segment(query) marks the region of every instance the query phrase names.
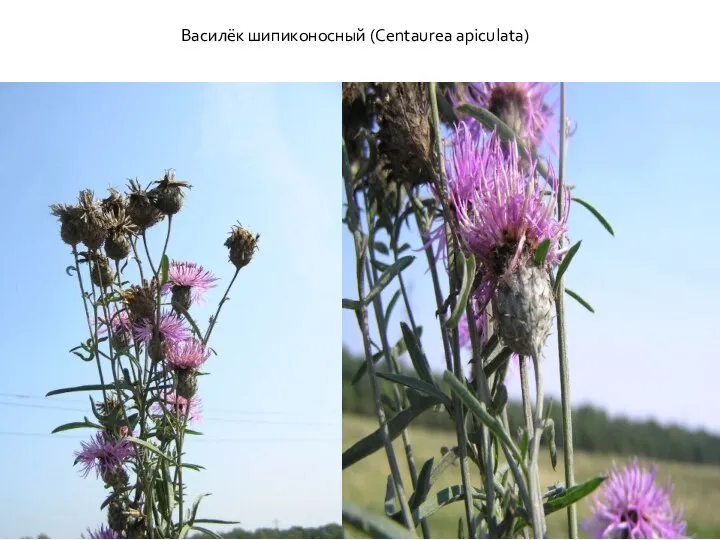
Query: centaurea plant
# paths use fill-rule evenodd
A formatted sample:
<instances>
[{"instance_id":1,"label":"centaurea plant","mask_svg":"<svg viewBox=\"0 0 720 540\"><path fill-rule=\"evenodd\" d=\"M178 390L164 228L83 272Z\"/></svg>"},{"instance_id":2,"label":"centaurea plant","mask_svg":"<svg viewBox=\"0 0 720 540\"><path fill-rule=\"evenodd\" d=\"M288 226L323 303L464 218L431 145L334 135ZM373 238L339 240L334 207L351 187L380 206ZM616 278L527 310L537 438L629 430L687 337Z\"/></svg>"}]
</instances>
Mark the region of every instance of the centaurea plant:
<instances>
[{"instance_id":1,"label":"centaurea plant","mask_svg":"<svg viewBox=\"0 0 720 540\"><path fill-rule=\"evenodd\" d=\"M553 423L544 404L543 375L545 346L557 310L559 332L564 340L565 328L561 325L563 277L580 244L569 244L568 218L573 198L564 180L565 138L564 99L561 104L560 163L555 167L540 155L541 149L559 147L549 136L558 114L544 99L553 86L545 83L469 83L465 84L385 83L343 83L343 176L347 209L345 222L355 241L358 297L343 299L343 307L356 313L364 343L366 362L354 380L369 376L379 428L343 451L343 469L384 447L390 468L385 501L386 520L365 512L348 500L343 515L345 524L379 536L431 535L425 519L443 506L462 503L465 515L458 524L458 537L481 538L547 537L546 512L568 508L568 537L577 537L574 504L602 484L603 475L575 485L572 470L566 485L545 491L540 483L539 468L540 438L549 439L552 466L556 463ZM436 303L445 372L440 382L432 373L403 274L410 265L419 263L411 248L423 253ZM416 467L408 428L419 415L431 408L444 408L456 427L457 446L443 451L443 459ZM508 394L504 377L509 359L518 358L525 423L519 434L511 431L506 410ZM459 484L432 494L432 483L452 459L460 464ZM392 439L401 435L412 482L410 489L403 484ZM401 337L395 344L388 339L392 309L402 301L407 319L400 323ZM472 352L471 370L465 370L459 354L468 347ZM531 400L527 361L533 362L535 400ZM401 369L399 359L406 352L412 362L413 374ZM382 395L379 378L392 382L392 397ZM581 201L611 233L608 223L588 202ZM395 282L398 287L385 307L385 295ZM564 423L571 421L563 394ZM565 441L564 452L572 454L572 441ZM417 233L416 246L406 238ZM589 307L576 293L567 293ZM567 370L566 357L560 367Z\"/></svg>"},{"instance_id":2,"label":"centaurea plant","mask_svg":"<svg viewBox=\"0 0 720 540\"><path fill-rule=\"evenodd\" d=\"M198 520L197 512L201 497L188 506L183 471L200 471L202 466L184 462L183 445L186 435L198 434L187 427L189 423L200 421L199 372L211 355L209 340L221 309L240 270L250 262L257 248L259 236L238 225L233 227L225 243L235 272L205 332L188 312L194 303L199 303L219 279L194 261L170 261L168 254L173 221L182 208L187 182L177 180L171 169L159 180L144 188L134 179L124 195L111 188L107 197L98 201L91 190L81 190L77 204L53 204L50 211L61 220L61 239L72 248L73 264L67 267L68 275L75 274L86 317L88 337L70 351L96 368L98 383L49 391L48 396L74 392L91 392L91 416L57 427L52 433L81 428L92 428L96 433L74 454L84 476L94 470L109 492L101 507L107 510L107 523L88 533L94 538L183 538L193 529L220 538L199 523L233 523L219 520ZM162 251L153 255L145 232L165 221L167 225Z\"/></svg>"}]
</instances>

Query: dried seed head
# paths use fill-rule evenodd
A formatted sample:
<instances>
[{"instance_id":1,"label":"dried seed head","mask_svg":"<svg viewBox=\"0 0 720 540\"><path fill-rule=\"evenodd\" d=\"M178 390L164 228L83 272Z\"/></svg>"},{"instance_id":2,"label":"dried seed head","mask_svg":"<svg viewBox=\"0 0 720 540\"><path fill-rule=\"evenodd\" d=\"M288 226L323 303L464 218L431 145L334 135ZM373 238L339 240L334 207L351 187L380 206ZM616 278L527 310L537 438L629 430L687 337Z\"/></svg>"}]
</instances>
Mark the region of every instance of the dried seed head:
<instances>
[{"instance_id":1,"label":"dried seed head","mask_svg":"<svg viewBox=\"0 0 720 540\"><path fill-rule=\"evenodd\" d=\"M171 169L166 171L162 180L156 182L157 186L147 193L153 205L161 212L166 215L174 215L181 209L183 201L184 195L180 188L191 188L192 186L187 182L175 180L175 172Z\"/></svg>"},{"instance_id":2,"label":"dried seed head","mask_svg":"<svg viewBox=\"0 0 720 540\"><path fill-rule=\"evenodd\" d=\"M192 290L190 286L176 285L172 287L172 294L171 303L180 314L183 312L180 308L188 311L192 303ZM179 308L174 306L179 306Z\"/></svg>"},{"instance_id":3,"label":"dried seed head","mask_svg":"<svg viewBox=\"0 0 720 540\"><path fill-rule=\"evenodd\" d=\"M253 256L258 247L259 234L254 235L248 230L239 225L233 226L229 237L224 244L229 250L229 259L235 266L239 270L251 262Z\"/></svg>"},{"instance_id":4,"label":"dried seed head","mask_svg":"<svg viewBox=\"0 0 720 540\"><path fill-rule=\"evenodd\" d=\"M152 203L148 192L142 189L139 183L135 180L131 180L127 197L127 212L131 221L137 228L137 230L141 232L161 221L163 219L163 215Z\"/></svg>"},{"instance_id":5,"label":"dried seed head","mask_svg":"<svg viewBox=\"0 0 720 540\"><path fill-rule=\"evenodd\" d=\"M114 419L119 419L122 411L122 404L115 393L108 393L104 401L95 402L99 414L103 417L103 423Z\"/></svg>"},{"instance_id":6,"label":"dried seed head","mask_svg":"<svg viewBox=\"0 0 720 540\"><path fill-rule=\"evenodd\" d=\"M182 369L176 371L178 378L176 394L188 400L190 400L197 393L197 372L193 369Z\"/></svg>"},{"instance_id":7,"label":"dried seed head","mask_svg":"<svg viewBox=\"0 0 720 540\"><path fill-rule=\"evenodd\" d=\"M156 314L157 291L157 287L154 281L150 282L146 280L141 286L135 285L122 293L123 299L124 300L132 322L137 323L143 320L151 319Z\"/></svg>"},{"instance_id":8,"label":"dried seed head","mask_svg":"<svg viewBox=\"0 0 720 540\"><path fill-rule=\"evenodd\" d=\"M83 211L80 207L62 204L53 204L51 207L51 213L58 218L61 224L61 229L60 234L63 241L68 245L75 246L82 241L83 235L84 224L82 220Z\"/></svg>"},{"instance_id":9,"label":"dried seed head","mask_svg":"<svg viewBox=\"0 0 720 540\"><path fill-rule=\"evenodd\" d=\"M107 238L105 242L105 250L108 257L116 261L124 260L129 254L131 247L130 239L127 235L117 231L118 230L112 230Z\"/></svg>"},{"instance_id":10,"label":"dried seed head","mask_svg":"<svg viewBox=\"0 0 720 540\"><path fill-rule=\"evenodd\" d=\"M126 204L125 198L114 188L109 188L109 194L101 203L101 210L109 219L116 219L125 214Z\"/></svg>"},{"instance_id":11,"label":"dried seed head","mask_svg":"<svg viewBox=\"0 0 720 540\"><path fill-rule=\"evenodd\" d=\"M434 177L433 154L432 148L433 138L430 122L429 86L425 83L392 83L378 85L377 120L380 129L378 135L379 142L378 147L381 154L387 157L393 176L397 177L401 183L412 186L428 182Z\"/></svg>"},{"instance_id":12,"label":"dried seed head","mask_svg":"<svg viewBox=\"0 0 720 540\"><path fill-rule=\"evenodd\" d=\"M94 193L90 190L81 191L78 199L81 210L81 219L83 223L82 232L82 242L86 245L88 249L99 249L103 244L108 233L109 222L101 210L99 202L94 200Z\"/></svg>"},{"instance_id":13,"label":"dried seed head","mask_svg":"<svg viewBox=\"0 0 720 540\"><path fill-rule=\"evenodd\" d=\"M547 269L536 266L532 257L524 256L509 274L500 280L493 300L495 316L499 335L510 349L517 354L539 358L549 333L553 318L553 297L550 276Z\"/></svg>"},{"instance_id":14,"label":"dried seed head","mask_svg":"<svg viewBox=\"0 0 720 540\"><path fill-rule=\"evenodd\" d=\"M93 284L101 288L105 288L111 286L115 276L114 272L110 266L109 260L104 255L97 253L91 253L89 258L91 263L91 276Z\"/></svg>"}]
</instances>

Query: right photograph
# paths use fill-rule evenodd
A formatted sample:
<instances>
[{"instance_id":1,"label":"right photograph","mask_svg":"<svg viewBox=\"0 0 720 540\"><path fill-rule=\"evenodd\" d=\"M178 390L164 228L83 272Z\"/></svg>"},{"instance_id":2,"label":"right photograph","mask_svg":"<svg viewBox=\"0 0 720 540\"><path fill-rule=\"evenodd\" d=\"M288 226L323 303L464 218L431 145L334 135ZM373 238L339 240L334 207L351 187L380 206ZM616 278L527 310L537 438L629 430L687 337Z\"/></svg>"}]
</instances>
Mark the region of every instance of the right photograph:
<instances>
[{"instance_id":1,"label":"right photograph","mask_svg":"<svg viewBox=\"0 0 720 540\"><path fill-rule=\"evenodd\" d=\"M716 390L718 345L716 304L720 298L720 254L712 247L720 198L720 177L713 159L720 144L720 84L489 82L371 83L342 83L343 397L342 436L343 528L348 538L720 538L720 400Z\"/></svg>"}]
</instances>

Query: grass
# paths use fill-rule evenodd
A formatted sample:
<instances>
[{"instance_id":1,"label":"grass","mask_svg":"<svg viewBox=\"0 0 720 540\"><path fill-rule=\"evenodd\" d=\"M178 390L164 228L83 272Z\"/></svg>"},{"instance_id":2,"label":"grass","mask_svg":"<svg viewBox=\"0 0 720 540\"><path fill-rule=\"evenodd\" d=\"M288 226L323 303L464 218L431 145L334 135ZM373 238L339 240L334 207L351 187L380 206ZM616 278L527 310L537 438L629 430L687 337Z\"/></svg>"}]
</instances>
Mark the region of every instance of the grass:
<instances>
[{"instance_id":1,"label":"grass","mask_svg":"<svg viewBox=\"0 0 720 540\"><path fill-rule=\"evenodd\" d=\"M720 532L720 467L666 461L658 461L659 480L671 475L675 487L673 501L683 506L688 524L688 534L697 538L719 538ZM343 496L372 511L382 514L384 507L384 497L389 470L384 451L379 451L343 471ZM417 470L430 456L439 459L441 446L453 447L456 443L454 432L411 427L410 434ZM594 454L575 451L576 481L581 482L608 470L614 459L619 464L626 461L627 456L604 454ZM463 503L455 503L444 508L428 519L431 535L436 538L456 538L459 517L463 515ZM343 419L343 450L377 428L376 421L370 417L344 414ZM550 462L549 452L545 447L540 458L542 485L549 486L564 479L561 448L559 450L557 469L553 471ZM567 538L566 523L566 513L562 511L548 517L548 530L550 538ZM444 472L430 490L432 494L444 487L460 483L460 470L457 465ZM403 474L404 483L408 497L411 492L411 483L400 437L393 443ZM578 506L578 518L580 522L589 515L586 502L582 500ZM471 463L471 477L480 482L479 473Z\"/></svg>"}]
</instances>

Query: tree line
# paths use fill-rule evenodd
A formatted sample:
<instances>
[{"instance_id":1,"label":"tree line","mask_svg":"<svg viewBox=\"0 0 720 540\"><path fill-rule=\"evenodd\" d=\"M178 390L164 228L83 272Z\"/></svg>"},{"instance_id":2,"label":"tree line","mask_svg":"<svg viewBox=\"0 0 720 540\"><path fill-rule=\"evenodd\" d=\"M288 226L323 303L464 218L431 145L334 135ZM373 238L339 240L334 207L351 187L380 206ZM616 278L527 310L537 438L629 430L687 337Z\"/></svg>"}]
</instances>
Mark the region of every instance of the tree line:
<instances>
[{"instance_id":1,"label":"tree line","mask_svg":"<svg viewBox=\"0 0 720 540\"><path fill-rule=\"evenodd\" d=\"M638 421L619 416L611 417L602 409L587 404L573 407L573 440L576 449L601 453L633 454L649 458L708 464L720 464L720 437L703 430L690 430L678 425L662 425L653 420ZM374 405L367 373L353 385L353 380L365 359L343 348L343 389L342 402L343 412L359 414L374 415ZM454 424L445 410L429 410L416 419L412 424L433 428L454 429ZM507 405L509 423L514 432L525 423L520 401L510 400ZM555 440L558 448L562 447L563 441L562 417L558 399L554 399L551 414L555 428ZM383 405L388 415L396 413L391 385L388 381L379 380L383 398ZM380 369L384 369L384 361L381 360ZM408 368L406 375L413 375ZM444 386L439 379L439 386Z\"/></svg>"}]
</instances>

